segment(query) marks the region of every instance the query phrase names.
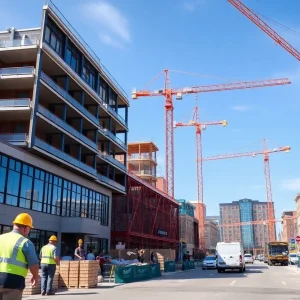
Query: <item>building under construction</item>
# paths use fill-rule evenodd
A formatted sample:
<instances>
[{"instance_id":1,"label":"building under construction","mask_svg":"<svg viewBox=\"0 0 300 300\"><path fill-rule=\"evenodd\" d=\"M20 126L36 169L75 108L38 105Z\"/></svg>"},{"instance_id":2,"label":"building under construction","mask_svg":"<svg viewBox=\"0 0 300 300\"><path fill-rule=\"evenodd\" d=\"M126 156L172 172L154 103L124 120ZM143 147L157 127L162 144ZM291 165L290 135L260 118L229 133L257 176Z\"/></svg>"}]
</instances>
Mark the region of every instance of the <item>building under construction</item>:
<instances>
[{"instance_id":1,"label":"building under construction","mask_svg":"<svg viewBox=\"0 0 300 300\"><path fill-rule=\"evenodd\" d=\"M177 201L162 191L155 187L156 177L156 155L157 147L151 142L143 142L139 143L128 143L128 160L127 164L128 168L127 185L127 193L123 196L113 196L112 205L112 215L111 228L112 232L111 239L111 246L113 249L118 242L126 243L126 249L145 248L153 248L176 249L179 244L179 205Z\"/></svg>"}]
</instances>

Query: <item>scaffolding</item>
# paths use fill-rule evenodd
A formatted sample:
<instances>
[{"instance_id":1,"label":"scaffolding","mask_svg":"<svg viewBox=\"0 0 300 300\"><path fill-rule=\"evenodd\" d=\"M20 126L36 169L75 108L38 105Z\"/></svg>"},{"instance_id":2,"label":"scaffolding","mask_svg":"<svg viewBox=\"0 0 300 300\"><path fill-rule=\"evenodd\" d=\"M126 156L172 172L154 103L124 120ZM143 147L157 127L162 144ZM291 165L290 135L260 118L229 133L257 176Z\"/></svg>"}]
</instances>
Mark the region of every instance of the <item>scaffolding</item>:
<instances>
[{"instance_id":1,"label":"scaffolding","mask_svg":"<svg viewBox=\"0 0 300 300\"><path fill-rule=\"evenodd\" d=\"M130 172L127 178L127 195L114 195L112 199L112 221L111 223L112 237L111 244L113 249L118 242L125 243L127 249L143 248L150 249L176 249L179 244L179 204L172 198L144 181L140 178Z\"/></svg>"}]
</instances>

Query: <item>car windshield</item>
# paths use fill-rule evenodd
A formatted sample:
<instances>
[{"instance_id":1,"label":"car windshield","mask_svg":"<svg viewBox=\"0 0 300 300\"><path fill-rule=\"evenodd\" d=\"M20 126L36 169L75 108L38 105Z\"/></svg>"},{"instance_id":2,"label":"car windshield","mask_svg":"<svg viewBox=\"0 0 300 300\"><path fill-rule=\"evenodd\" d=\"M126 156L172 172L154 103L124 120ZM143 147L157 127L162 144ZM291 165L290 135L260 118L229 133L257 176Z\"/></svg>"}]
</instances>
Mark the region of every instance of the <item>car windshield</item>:
<instances>
[{"instance_id":1,"label":"car windshield","mask_svg":"<svg viewBox=\"0 0 300 300\"><path fill-rule=\"evenodd\" d=\"M251 259L252 255L250 254L246 254L243 256L248 257L250 257Z\"/></svg>"},{"instance_id":2,"label":"car windshield","mask_svg":"<svg viewBox=\"0 0 300 300\"><path fill-rule=\"evenodd\" d=\"M208 256L210 257L206 257L205 260L215 260L217 259L213 256Z\"/></svg>"},{"instance_id":3,"label":"car windshield","mask_svg":"<svg viewBox=\"0 0 300 300\"><path fill-rule=\"evenodd\" d=\"M290 257L297 257L297 255L295 254L290 254Z\"/></svg>"}]
</instances>

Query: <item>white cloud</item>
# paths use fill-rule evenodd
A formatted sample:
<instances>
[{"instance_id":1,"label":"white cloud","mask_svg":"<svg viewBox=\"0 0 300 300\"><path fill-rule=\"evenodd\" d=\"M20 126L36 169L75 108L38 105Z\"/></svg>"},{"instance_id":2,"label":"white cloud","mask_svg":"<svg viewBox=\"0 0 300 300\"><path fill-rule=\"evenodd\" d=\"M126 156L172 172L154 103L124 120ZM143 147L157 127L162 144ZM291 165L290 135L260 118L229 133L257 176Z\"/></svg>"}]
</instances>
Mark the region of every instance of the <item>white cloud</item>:
<instances>
[{"instance_id":1,"label":"white cloud","mask_svg":"<svg viewBox=\"0 0 300 300\"><path fill-rule=\"evenodd\" d=\"M99 37L100 39L104 44L112 46L118 48L123 48L123 45L119 42L111 37L110 35L106 34L99 34Z\"/></svg>"},{"instance_id":2,"label":"white cloud","mask_svg":"<svg viewBox=\"0 0 300 300\"><path fill-rule=\"evenodd\" d=\"M239 105L241 106L237 105L239 106L233 106L232 109L236 111L244 112L249 110L251 108L249 106L245 106Z\"/></svg>"},{"instance_id":3,"label":"white cloud","mask_svg":"<svg viewBox=\"0 0 300 300\"><path fill-rule=\"evenodd\" d=\"M300 190L300 176L299 178L295 178L283 180L282 183L282 187L287 190L291 191L295 191L299 192Z\"/></svg>"},{"instance_id":4,"label":"white cloud","mask_svg":"<svg viewBox=\"0 0 300 300\"><path fill-rule=\"evenodd\" d=\"M196 0L192 1L186 1L184 4L184 9L187 11L191 12L195 11L198 7L206 2L206 0Z\"/></svg>"},{"instance_id":5,"label":"white cloud","mask_svg":"<svg viewBox=\"0 0 300 300\"><path fill-rule=\"evenodd\" d=\"M99 27L99 36L102 42L108 45L120 48L122 42L131 42L131 36L129 28L129 22L125 16L114 6L110 3L103 1L98 1L96 2L92 2L85 4L84 8L84 12L88 18L98 24L94 26Z\"/></svg>"}]
</instances>

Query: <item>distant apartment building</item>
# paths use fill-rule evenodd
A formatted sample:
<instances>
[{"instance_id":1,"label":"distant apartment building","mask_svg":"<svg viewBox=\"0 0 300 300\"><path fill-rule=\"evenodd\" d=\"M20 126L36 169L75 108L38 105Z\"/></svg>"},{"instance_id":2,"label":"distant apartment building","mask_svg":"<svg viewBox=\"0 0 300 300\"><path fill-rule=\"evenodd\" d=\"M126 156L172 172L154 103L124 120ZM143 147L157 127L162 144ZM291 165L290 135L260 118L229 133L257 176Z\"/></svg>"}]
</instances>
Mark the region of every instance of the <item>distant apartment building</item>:
<instances>
[{"instance_id":1,"label":"distant apartment building","mask_svg":"<svg viewBox=\"0 0 300 300\"><path fill-rule=\"evenodd\" d=\"M216 244L220 241L219 236L219 231L218 224L212 220L208 219L206 219L205 222L205 244L206 248L208 251L212 250L216 248Z\"/></svg>"},{"instance_id":2,"label":"distant apartment building","mask_svg":"<svg viewBox=\"0 0 300 300\"><path fill-rule=\"evenodd\" d=\"M213 222L217 225L218 229L218 241L221 241L221 227L219 226L220 224L220 216L206 216L206 218L204 219L209 220Z\"/></svg>"},{"instance_id":3,"label":"distant apartment building","mask_svg":"<svg viewBox=\"0 0 300 300\"><path fill-rule=\"evenodd\" d=\"M269 241L268 232L268 227L267 202L256 201L249 199L243 199L230 203L220 203L220 217L221 237L222 241L226 242L239 241L243 243L244 248L252 249L255 248L264 248L265 243ZM274 219L274 206L273 209L273 215L272 219ZM244 223L244 225L239 225L239 223ZM253 224L256 220L257 222ZM275 224L274 229L275 231Z\"/></svg>"},{"instance_id":4,"label":"distant apartment building","mask_svg":"<svg viewBox=\"0 0 300 300\"><path fill-rule=\"evenodd\" d=\"M281 236L282 241L290 243L291 241L291 239L295 239L297 235L297 221L296 217L297 213L296 211L284 211L282 215L282 223L281 221L282 227L282 238Z\"/></svg>"},{"instance_id":5,"label":"distant apartment building","mask_svg":"<svg viewBox=\"0 0 300 300\"><path fill-rule=\"evenodd\" d=\"M296 194L296 195L294 200L296 204L296 232L297 235L300 235L300 216L299 218L300 214L300 193Z\"/></svg>"}]
</instances>

